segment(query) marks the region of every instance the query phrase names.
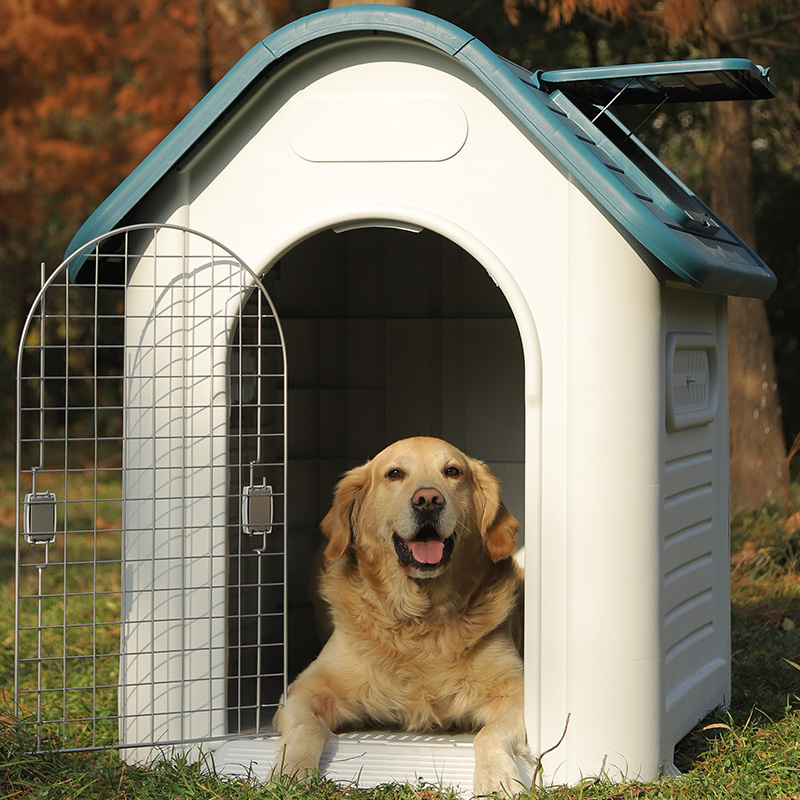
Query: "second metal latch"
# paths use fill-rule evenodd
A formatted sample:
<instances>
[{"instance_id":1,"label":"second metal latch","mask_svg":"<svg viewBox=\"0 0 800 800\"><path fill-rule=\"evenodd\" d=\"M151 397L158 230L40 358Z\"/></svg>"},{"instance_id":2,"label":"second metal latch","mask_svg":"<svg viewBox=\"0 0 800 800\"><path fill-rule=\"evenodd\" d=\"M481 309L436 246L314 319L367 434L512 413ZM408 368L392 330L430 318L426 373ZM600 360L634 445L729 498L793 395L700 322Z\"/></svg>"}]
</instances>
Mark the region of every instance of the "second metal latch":
<instances>
[{"instance_id":1,"label":"second metal latch","mask_svg":"<svg viewBox=\"0 0 800 800\"><path fill-rule=\"evenodd\" d=\"M271 534L273 525L273 491L271 486L264 484L244 487L242 497L242 512L241 516L243 532L248 535L261 534Z\"/></svg>"}]
</instances>

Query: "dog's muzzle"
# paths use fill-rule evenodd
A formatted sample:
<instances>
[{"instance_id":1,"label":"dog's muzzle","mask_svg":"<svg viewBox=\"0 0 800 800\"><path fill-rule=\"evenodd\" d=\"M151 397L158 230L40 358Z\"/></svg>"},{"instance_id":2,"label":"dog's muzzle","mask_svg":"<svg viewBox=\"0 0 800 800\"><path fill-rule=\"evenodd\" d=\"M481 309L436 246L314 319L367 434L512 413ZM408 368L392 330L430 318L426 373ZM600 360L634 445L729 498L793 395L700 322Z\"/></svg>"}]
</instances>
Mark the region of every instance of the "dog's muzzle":
<instances>
[{"instance_id":1,"label":"dog's muzzle","mask_svg":"<svg viewBox=\"0 0 800 800\"><path fill-rule=\"evenodd\" d=\"M403 567L411 567L423 571L433 571L447 564L453 551L455 542L455 532L443 540L434 526L423 526L412 539L406 540L396 533L393 534L393 541L400 563Z\"/></svg>"}]
</instances>

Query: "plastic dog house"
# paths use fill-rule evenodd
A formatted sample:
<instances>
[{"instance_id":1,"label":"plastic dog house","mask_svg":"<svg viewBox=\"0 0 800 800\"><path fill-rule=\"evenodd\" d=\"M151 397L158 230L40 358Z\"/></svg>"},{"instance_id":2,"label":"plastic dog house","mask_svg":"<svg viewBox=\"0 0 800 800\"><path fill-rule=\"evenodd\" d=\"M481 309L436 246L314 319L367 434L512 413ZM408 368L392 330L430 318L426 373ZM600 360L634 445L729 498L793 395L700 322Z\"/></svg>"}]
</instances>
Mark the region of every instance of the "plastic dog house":
<instances>
[{"instance_id":1,"label":"plastic dog house","mask_svg":"<svg viewBox=\"0 0 800 800\"><path fill-rule=\"evenodd\" d=\"M775 277L751 250L617 121L612 110L621 103L769 97L775 92L764 71L741 59L533 73L505 61L463 31L430 16L404 9L360 6L312 15L258 43L88 220L71 243L70 254L125 225L176 225L219 243L245 265L248 287L260 276L285 346L288 474L285 487L288 566L283 670L291 675L314 655L313 612L305 575L336 476L402 435L433 434L488 462L503 483L507 504L523 523L526 578L526 722L533 757L564 739L542 762L547 782L569 782L600 773L648 779L671 770L674 745L709 711L730 699L730 668L726 350L726 295L768 296ZM127 488L126 525L134 530L180 529L184 545L152 566L145 558L150 540L129 536L123 550L126 598L121 625L124 689L120 690L120 743L123 748L180 740L214 749L217 768L268 774L278 755L267 723L235 724L226 640L226 541L215 521L228 501L227 452L202 432L228 429L237 397L224 386L234 348L229 330L194 352L192 371L168 376L184 405L177 414L192 431L187 458L176 463L172 447L126 447ZM366 732L331 742L323 766L331 776L373 781L412 777L471 786L471 738ZM165 293L154 293L147 258L128 275L127 346L174 334L141 322L158 320ZM164 370L156 356L129 360L126 435L164 425L156 400L135 403L136 383ZM167 469L186 497L209 498L198 519L175 521L175 511L143 500L153 472ZM263 518L273 499L265 481L248 487L244 525L269 538ZM241 301L224 280L194 289L210 307ZM91 282L97 274L80 254L70 266L73 282ZM194 569L186 554L213 553L216 566ZM162 266L161 287L186 268L178 259ZM259 678L259 688L276 703L281 688ZM141 620L158 618L158 634L141 633Z\"/></svg>"}]
</instances>

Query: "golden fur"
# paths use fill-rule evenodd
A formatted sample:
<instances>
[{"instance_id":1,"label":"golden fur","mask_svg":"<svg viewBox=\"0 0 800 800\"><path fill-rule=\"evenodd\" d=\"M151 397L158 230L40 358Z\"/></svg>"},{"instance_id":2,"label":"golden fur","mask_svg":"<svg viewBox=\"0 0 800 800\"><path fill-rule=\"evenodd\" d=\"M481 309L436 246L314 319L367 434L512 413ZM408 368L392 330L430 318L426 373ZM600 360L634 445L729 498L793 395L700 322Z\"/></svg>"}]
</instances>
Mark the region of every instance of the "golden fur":
<instances>
[{"instance_id":1,"label":"golden fur","mask_svg":"<svg viewBox=\"0 0 800 800\"><path fill-rule=\"evenodd\" d=\"M405 730L457 729L476 732L474 791L479 794L505 790L512 793L520 789L515 757L525 751L522 660L520 655L522 576L512 557L519 524L502 503L499 484L486 466L439 439L418 437L394 443L369 462L348 472L337 485L333 505L321 524L328 541L320 588L331 609L333 633L316 660L293 682L276 721L285 747L283 768L289 775L317 768L324 743L335 731L360 726L394 727Z\"/></svg>"}]
</instances>

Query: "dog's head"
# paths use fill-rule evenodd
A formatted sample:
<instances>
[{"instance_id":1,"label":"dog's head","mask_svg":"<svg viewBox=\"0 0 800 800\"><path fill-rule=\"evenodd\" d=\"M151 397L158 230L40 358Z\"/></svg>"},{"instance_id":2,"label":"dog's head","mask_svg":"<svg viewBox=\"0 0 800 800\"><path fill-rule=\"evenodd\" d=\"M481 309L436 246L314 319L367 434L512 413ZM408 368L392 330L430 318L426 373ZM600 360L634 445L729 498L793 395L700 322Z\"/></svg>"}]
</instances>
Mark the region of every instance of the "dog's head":
<instances>
[{"instance_id":1,"label":"dog's head","mask_svg":"<svg viewBox=\"0 0 800 800\"><path fill-rule=\"evenodd\" d=\"M365 464L348 472L338 484L332 507L322 522L322 529L329 540L325 555L330 561L343 557L352 543L361 557L373 562L393 561L410 577L427 580L441 575L461 551L474 552L479 545L493 562L509 557L515 551L518 522L504 506L498 482L483 462L472 459L450 444L436 438L416 437L395 442Z\"/></svg>"}]
</instances>

